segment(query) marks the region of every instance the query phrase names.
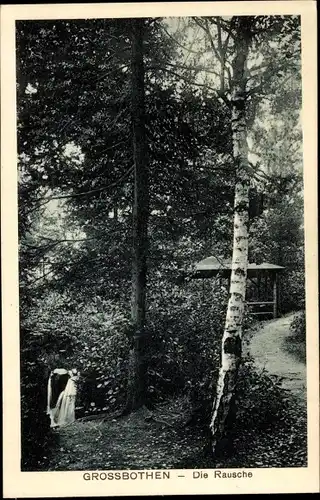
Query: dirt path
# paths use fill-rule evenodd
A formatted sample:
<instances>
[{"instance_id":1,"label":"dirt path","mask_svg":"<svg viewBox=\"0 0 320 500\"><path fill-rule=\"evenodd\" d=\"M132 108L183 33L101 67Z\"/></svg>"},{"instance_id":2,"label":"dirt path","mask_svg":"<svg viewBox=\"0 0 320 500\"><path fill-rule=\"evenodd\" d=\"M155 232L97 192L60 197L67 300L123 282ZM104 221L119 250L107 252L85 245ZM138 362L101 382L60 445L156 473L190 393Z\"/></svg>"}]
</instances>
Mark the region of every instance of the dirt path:
<instances>
[{"instance_id":1,"label":"dirt path","mask_svg":"<svg viewBox=\"0 0 320 500\"><path fill-rule=\"evenodd\" d=\"M297 358L294 354L290 354L286 348L287 338L291 336L290 325L294 315L291 314L277 319L265 322L261 328L253 334L248 347L249 352L254 359L255 363L258 368L265 369L272 375L276 375L282 378L282 387L290 391L303 403L306 398L306 365Z\"/></svg>"}]
</instances>

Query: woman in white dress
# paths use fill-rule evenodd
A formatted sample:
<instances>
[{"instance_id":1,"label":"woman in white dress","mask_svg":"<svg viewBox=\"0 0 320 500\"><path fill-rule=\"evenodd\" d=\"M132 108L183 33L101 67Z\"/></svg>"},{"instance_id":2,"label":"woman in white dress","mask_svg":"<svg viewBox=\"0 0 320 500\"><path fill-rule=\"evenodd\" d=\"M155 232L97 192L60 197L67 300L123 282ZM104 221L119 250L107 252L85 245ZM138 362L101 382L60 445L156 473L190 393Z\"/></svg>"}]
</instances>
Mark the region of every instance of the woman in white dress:
<instances>
[{"instance_id":1,"label":"woman in white dress","mask_svg":"<svg viewBox=\"0 0 320 500\"><path fill-rule=\"evenodd\" d=\"M66 371L68 375L68 380L63 391L60 394L57 400L56 404L54 408L50 409L50 398L49 393L50 389L48 389L48 412L50 416L51 420L51 427L62 427L72 423L75 421L75 406L77 391L77 382L79 379L79 375L76 369L73 369L68 372ZM50 384L50 378L49 380L49 386Z\"/></svg>"},{"instance_id":2,"label":"woman in white dress","mask_svg":"<svg viewBox=\"0 0 320 500\"><path fill-rule=\"evenodd\" d=\"M55 368L50 374L48 382L47 397L47 413L50 417L51 423L51 427L56 427L57 425L55 419L56 411L59 398L62 392L64 391L70 376L68 370L61 368Z\"/></svg>"}]
</instances>

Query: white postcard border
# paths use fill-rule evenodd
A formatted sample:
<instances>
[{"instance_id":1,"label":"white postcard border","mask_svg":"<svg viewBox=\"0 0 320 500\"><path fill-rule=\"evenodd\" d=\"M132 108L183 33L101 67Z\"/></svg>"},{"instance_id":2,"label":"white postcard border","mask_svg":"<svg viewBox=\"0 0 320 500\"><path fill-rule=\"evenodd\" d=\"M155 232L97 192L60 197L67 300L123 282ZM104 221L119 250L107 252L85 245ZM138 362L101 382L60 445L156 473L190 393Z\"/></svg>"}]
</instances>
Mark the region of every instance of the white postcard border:
<instances>
[{"instance_id":1,"label":"white postcard border","mask_svg":"<svg viewBox=\"0 0 320 500\"><path fill-rule=\"evenodd\" d=\"M267 493L319 492L319 405L318 284L317 185L317 71L316 5L314 1L209 2L116 4L57 4L1 6L1 193L3 352L4 476L4 497L112 496L133 495ZM209 15L253 15L300 14L302 29L303 109L304 170L307 312L307 382L308 404L308 468L244 469L253 473L253 478L231 479L214 478L214 470L206 470L210 477L206 479L193 479L193 470L170 470L170 479L104 480L84 480L84 472L20 472L20 406L18 260L16 138L15 19L63 19L111 17L135 17ZM226 473L241 469L224 469Z\"/></svg>"}]
</instances>

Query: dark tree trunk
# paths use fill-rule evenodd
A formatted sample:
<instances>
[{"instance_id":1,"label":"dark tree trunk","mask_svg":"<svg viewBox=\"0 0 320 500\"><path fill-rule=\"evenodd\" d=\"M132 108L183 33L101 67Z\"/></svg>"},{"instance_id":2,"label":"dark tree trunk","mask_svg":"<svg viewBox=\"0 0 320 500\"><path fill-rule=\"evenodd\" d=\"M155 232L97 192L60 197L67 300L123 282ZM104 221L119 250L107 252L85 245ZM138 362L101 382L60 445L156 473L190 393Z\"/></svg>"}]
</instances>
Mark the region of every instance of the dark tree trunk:
<instances>
[{"instance_id":1,"label":"dark tree trunk","mask_svg":"<svg viewBox=\"0 0 320 500\"><path fill-rule=\"evenodd\" d=\"M133 229L132 291L131 315L133 326L133 333L129 364L129 375L128 410L134 410L144 405L146 401L146 375L147 367L146 350L147 344L145 326L147 265L148 241L149 190L146 143L145 134L145 109L144 76L143 45L144 19L134 19L132 23L132 113L133 138L134 184Z\"/></svg>"}]
</instances>

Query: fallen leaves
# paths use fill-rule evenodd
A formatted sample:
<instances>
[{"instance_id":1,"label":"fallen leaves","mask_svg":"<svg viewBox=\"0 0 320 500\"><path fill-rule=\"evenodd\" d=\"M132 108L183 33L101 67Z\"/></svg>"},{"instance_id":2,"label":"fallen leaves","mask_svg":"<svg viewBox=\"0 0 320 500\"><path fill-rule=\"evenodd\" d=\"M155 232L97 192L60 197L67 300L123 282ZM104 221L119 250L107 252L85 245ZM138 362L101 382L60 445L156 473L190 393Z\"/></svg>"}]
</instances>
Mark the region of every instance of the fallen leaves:
<instances>
[{"instance_id":1,"label":"fallen leaves","mask_svg":"<svg viewBox=\"0 0 320 500\"><path fill-rule=\"evenodd\" d=\"M57 448L52 450L49 470L84 470L145 469L195 468L284 467L302 467L307 465L307 449L306 416L292 399L288 414L282 421L268 430L239 429L234 439L232 456L225 456L214 462L213 458L204 455L205 435L205 428L183 428L183 415L180 416L180 427L175 421L175 427L161 426L154 420L146 421L144 412L98 423L92 421L86 422L78 422L60 432ZM153 413L157 418L165 415L165 404L158 411ZM175 414L173 405L170 405L170 421ZM167 418L169 413L167 408Z\"/></svg>"}]
</instances>

